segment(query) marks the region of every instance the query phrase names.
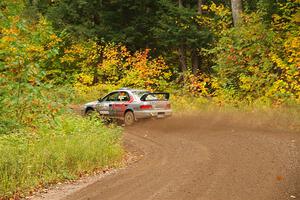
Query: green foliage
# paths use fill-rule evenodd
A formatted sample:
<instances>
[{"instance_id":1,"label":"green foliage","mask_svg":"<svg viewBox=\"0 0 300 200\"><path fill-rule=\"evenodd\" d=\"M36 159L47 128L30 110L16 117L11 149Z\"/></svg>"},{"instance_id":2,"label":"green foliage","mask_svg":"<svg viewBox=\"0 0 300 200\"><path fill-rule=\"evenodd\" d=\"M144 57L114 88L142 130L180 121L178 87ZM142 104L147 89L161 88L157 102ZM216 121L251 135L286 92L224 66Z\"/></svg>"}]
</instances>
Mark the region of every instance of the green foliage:
<instances>
[{"instance_id":1,"label":"green foliage","mask_svg":"<svg viewBox=\"0 0 300 200\"><path fill-rule=\"evenodd\" d=\"M183 45L188 49L195 48L205 47L210 41L211 37L210 30L205 26L200 26L195 22L196 18L201 16L196 13L194 9L187 8L176 5L167 1L160 1L161 6L161 10L158 12L161 17L160 18L157 25L153 29L156 37L159 41L161 46L165 49L175 49Z\"/></svg>"},{"instance_id":2,"label":"green foliage","mask_svg":"<svg viewBox=\"0 0 300 200\"><path fill-rule=\"evenodd\" d=\"M299 32L294 36L295 32L291 29L288 30L289 37L284 36L273 30L268 26L261 22L261 18L256 14L244 16L244 23L239 27L226 30L216 46L211 52L216 55L216 64L215 68L216 74L216 81L214 85L216 93L215 94L219 99L228 100L244 100L251 102L258 100L276 102L281 102L288 99L299 100L299 76L298 61L299 43L297 39Z\"/></svg>"},{"instance_id":3,"label":"green foliage","mask_svg":"<svg viewBox=\"0 0 300 200\"><path fill-rule=\"evenodd\" d=\"M217 72L220 87L218 92L223 93L228 93L228 94L238 98L251 100L265 95L268 90L277 77L276 70L273 63L270 60L270 51L275 47L275 34L269 31L257 18L253 17L245 20L249 20L248 22L237 28L232 28L225 32L223 37L219 41L214 53L217 55L216 65L215 69Z\"/></svg>"},{"instance_id":4,"label":"green foliage","mask_svg":"<svg viewBox=\"0 0 300 200\"><path fill-rule=\"evenodd\" d=\"M40 92L48 87L40 81L44 78L44 72L41 70L46 64L50 60L57 54L57 44L60 40L52 31L51 26L42 18L37 24L33 25L27 23L20 16L23 5L9 2L1 8L1 25L0 54L1 66L0 64L1 78L0 85L1 91L0 108L1 106L0 119L2 122L0 128L0 134L9 131L9 130L29 123L33 121L32 115L37 120L43 118L44 120L51 115L46 108L48 99Z\"/></svg>"},{"instance_id":5,"label":"green foliage","mask_svg":"<svg viewBox=\"0 0 300 200\"><path fill-rule=\"evenodd\" d=\"M0 136L0 197L10 197L14 195L28 194L28 192L32 191L36 188L45 186L45 185L67 179L75 179L83 172L92 172L93 170L102 168L116 166L122 158L123 152L122 148L120 144L121 129L117 127L111 128L107 128L97 119L90 120L73 114L69 115L64 114L56 117L55 121L55 125L45 124L40 124L35 133L30 130L23 129L14 134Z\"/></svg>"},{"instance_id":6,"label":"green foliage","mask_svg":"<svg viewBox=\"0 0 300 200\"><path fill-rule=\"evenodd\" d=\"M44 14L53 23L54 27L60 31L65 30L73 36L83 39L103 39L106 41L125 44L131 50L136 50L147 47L154 48L153 35L150 29L154 26L157 18L156 12L159 8L158 1L147 0L141 1L119 0L100 1L90 0L64 0L52 2L53 1L36 0L38 1L30 1L26 6L30 8L34 8Z\"/></svg>"},{"instance_id":7,"label":"green foliage","mask_svg":"<svg viewBox=\"0 0 300 200\"><path fill-rule=\"evenodd\" d=\"M60 180L75 178L83 172L91 171L97 168L115 165L122 157L123 152L120 143L121 129L116 127L107 128L103 126L99 120L89 120L68 112L67 106L74 98L74 92L70 86L66 85L60 87L49 84L55 77L50 69L52 64L60 62L58 58L62 41L54 32L50 24L42 16L35 24L22 17L24 6L22 1L1 2L0 11L0 24L1 28L0 49L0 159L0 199L15 196L17 199L20 194L28 192L45 185Z\"/></svg>"}]
</instances>

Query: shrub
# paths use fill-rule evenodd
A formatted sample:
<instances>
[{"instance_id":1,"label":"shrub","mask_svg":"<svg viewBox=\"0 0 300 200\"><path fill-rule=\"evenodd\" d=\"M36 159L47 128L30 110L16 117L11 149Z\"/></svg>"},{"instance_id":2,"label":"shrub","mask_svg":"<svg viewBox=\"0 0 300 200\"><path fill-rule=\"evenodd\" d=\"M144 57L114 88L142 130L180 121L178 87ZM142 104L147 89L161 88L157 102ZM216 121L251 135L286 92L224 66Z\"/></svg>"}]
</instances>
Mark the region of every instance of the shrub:
<instances>
[{"instance_id":1,"label":"shrub","mask_svg":"<svg viewBox=\"0 0 300 200\"><path fill-rule=\"evenodd\" d=\"M282 102L289 99L299 100L300 88L299 89L300 78L298 62L296 58L296 52L299 52L299 43L295 37L287 38L280 35L263 23L257 14L252 14L244 17L244 22L241 26L227 30L221 38L218 44L212 52L216 54L216 64L214 68L216 72L216 84L214 84L216 91L216 95L219 99L228 100L244 100L251 103L257 100L261 101Z\"/></svg>"},{"instance_id":2,"label":"shrub","mask_svg":"<svg viewBox=\"0 0 300 200\"><path fill-rule=\"evenodd\" d=\"M44 119L51 118L52 113L47 108L49 101L41 92L43 89L47 89L47 86L41 82L45 74L41 69L57 54L57 44L61 41L53 32L51 27L44 18L41 18L37 24L30 24L20 17L23 7L23 3L8 1L1 11L1 19L0 23L1 29L0 50L0 69L1 73L0 78L0 118L1 122L0 129L0 134L11 132L13 130L28 125L35 119Z\"/></svg>"},{"instance_id":3,"label":"shrub","mask_svg":"<svg viewBox=\"0 0 300 200\"><path fill-rule=\"evenodd\" d=\"M112 44L103 44L92 41L74 44L65 50L65 54L61 59L62 64L67 65L72 65L81 71L75 77L75 87L81 87L81 85L90 86L94 86L98 84L103 85L113 85L117 87L137 87L149 89L156 89L161 90L169 85L171 74L170 68L164 61L163 57L153 58L149 57L149 49L147 49L133 53L129 52L125 46Z\"/></svg>"},{"instance_id":4,"label":"shrub","mask_svg":"<svg viewBox=\"0 0 300 200\"><path fill-rule=\"evenodd\" d=\"M0 48L0 154L0 199L19 195L30 191L37 187L42 187L47 184L60 180L76 178L82 173L91 171L98 168L116 165L122 157L123 153L120 141L121 137L121 129L116 127L104 127L99 120L89 120L70 113L67 105L74 100L74 90L70 89L70 85L56 86L50 85L46 71L57 58L62 40L53 31L50 24L42 17L35 23L30 23L22 18L23 1L7 1L0 3L0 25L1 29Z\"/></svg>"},{"instance_id":5,"label":"shrub","mask_svg":"<svg viewBox=\"0 0 300 200\"><path fill-rule=\"evenodd\" d=\"M116 166L122 158L123 152L120 142L121 137L121 129L117 127L111 128L104 127L98 119L91 120L70 114L55 117L55 126L50 124L40 125L35 132L29 129L18 130L18 133L0 136L0 197L10 197L17 194L27 193L37 187L43 187L49 183L53 183L61 180L77 178L82 172L90 172L96 169L107 167Z\"/></svg>"}]
</instances>

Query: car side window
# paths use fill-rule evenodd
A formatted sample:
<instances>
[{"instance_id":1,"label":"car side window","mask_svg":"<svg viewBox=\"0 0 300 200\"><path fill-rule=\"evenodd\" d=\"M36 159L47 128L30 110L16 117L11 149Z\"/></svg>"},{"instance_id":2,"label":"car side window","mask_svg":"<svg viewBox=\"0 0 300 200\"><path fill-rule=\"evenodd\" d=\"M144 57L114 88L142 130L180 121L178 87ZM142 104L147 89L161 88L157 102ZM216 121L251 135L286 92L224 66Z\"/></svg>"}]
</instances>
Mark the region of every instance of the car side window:
<instances>
[{"instance_id":1,"label":"car side window","mask_svg":"<svg viewBox=\"0 0 300 200\"><path fill-rule=\"evenodd\" d=\"M118 98L119 101L129 101L130 99L130 97L128 93L126 92L120 92Z\"/></svg>"},{"instance_id":2,"label":"car side window","mask_svg":"<svg viewBox=\"0 0 300 200\"><path fill-rule=\"evenodd\" d=\"M106 101L118 101L118 99L119 93L117 92L115 92L110 94L103 100Z\"/></svg>"},{"instance_id":3,"label":"car side window","mask_svg":"<svg viewBox=\"0 0 300 200\"><path fill-rule=\"evenodd\" d=\"M147 101L151 101L158 100L158 97L152 94L151 94L147 95L147 96L145 100Z\"/></svg>"}]
</instances>

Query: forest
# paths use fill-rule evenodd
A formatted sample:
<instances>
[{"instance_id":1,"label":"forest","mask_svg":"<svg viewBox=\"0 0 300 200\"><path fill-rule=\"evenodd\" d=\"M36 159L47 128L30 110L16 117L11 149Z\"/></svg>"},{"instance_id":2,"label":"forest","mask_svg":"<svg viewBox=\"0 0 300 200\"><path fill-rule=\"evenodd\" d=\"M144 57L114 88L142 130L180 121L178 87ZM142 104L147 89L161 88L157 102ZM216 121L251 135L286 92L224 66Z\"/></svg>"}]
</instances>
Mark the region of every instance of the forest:
<instances>
[{"instance_id":1,"label":"forest","mask_svg":"<svg viewBox=\"0 0 300 200\"><path fill-rule=\"evenodd\" d=\"M100 167L117 165L124 153L120 143L122 128L112 125L106 126L96 119L86 119L76 115L69 110L70 105L78 104L97 99L109 91L123 87L141 88L153 91L166 91L171 93L174 109L179 111L192 108L199 109L204 103L215 107L254 108L262 107L276 109L291 107L299 112L300 93L300 0L142 0L0 0L0 167L0 199L17 198L49 183L54 183L60 180L77 178L83 171L91 171Z\"/></svg>"}]
</instances>

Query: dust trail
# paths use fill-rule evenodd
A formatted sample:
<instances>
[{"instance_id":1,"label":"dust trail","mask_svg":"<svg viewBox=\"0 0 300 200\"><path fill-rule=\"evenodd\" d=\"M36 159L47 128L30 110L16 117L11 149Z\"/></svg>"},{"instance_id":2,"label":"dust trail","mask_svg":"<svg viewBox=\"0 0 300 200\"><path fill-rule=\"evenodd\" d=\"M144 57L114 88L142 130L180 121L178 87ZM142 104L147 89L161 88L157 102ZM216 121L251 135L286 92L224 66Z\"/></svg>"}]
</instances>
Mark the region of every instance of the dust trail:
<instances>
[{"instance_id":1,"label":"dust trail","mask_svg":"<svg viewBox=\"0 0 300 200\"><path fill-rule=\"evenodd\" d=\"M190 113L177 113L171 118L160 120L147 120L140 122L135 125L137 127L146 127L157 130L161 129L164 131L173 131L191 129L191 130L199 128L232 129L232 128L239 129L244 129L257 131L259 130L269 132L287 132L300 133L300 111L298 116L292 116L285 112L284 115L279 115L278 111L262 112L226 112L210 111L202 112L198 112Z\"/></svg>"}]
</instances>

